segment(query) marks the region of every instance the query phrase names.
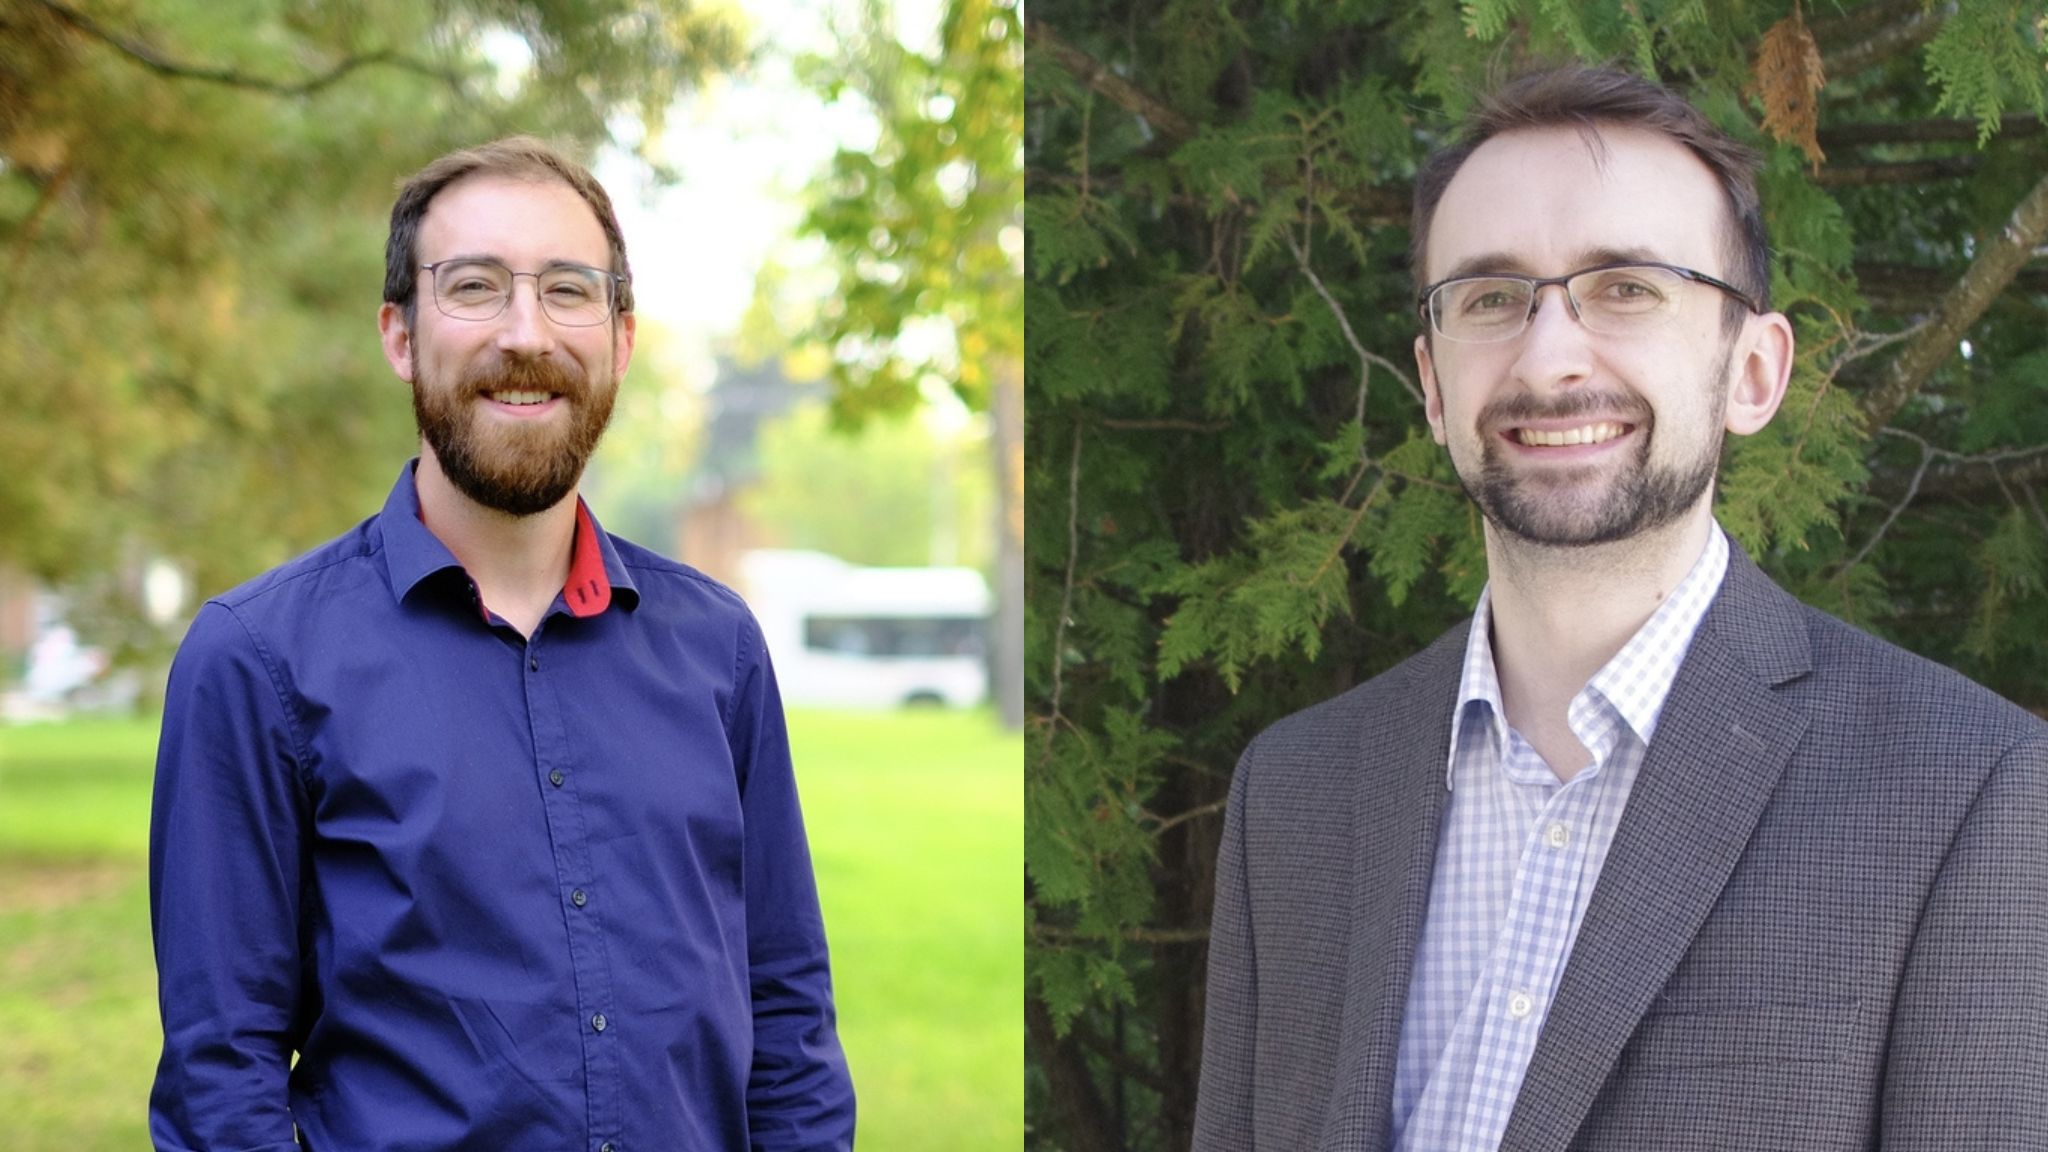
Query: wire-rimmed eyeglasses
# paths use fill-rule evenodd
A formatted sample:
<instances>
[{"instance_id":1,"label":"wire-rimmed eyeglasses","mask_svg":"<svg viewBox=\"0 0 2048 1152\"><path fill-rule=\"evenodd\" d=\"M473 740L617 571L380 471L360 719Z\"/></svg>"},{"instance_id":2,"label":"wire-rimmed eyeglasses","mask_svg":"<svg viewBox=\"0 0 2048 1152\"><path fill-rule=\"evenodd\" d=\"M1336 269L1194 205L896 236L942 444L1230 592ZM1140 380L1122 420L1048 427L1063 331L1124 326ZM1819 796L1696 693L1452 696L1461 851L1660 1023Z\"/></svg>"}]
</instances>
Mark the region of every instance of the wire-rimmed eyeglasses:
<instances>
[{"instance_id":1,"label":"wire-rimmed eyeglasses","mask_svg":"<svg viewBox=\"0 0 2048 1152\"><path fill-rule=\"evenodd\" d=\"M498 260L483 258L458 258L420 265L432 278L432 295L439 311L450 318L469 321L488 321L502 315L509 307L517 277L533 277L541 310L553 322L566 326L584 327L603 324L611 318L626 277L602 269L571 263L551 264L536 272L514 272Z\"/></svg>"},{"instance_id":2,"label":"wire-rimmed eyeglasses","mask_svg":"<svg viewBox=\"0 0 2048 1152\"><path fill-rule=\"evenodd\" d=\"M1436 334L1454 342L1483 344L1507 341L1524 333L1533 317L1542 288L1553 285L1562 286L1574 317L1590 331L1610 335L1627 335L1663 326L1675 317L1688 284L1702 284L1729 294L1755 314L1763 310L1749 294L1731 284L1695 270L1656 262L1615 262L1582 269L1560 277L1538 278L1504 275L1456 276L1426 287L1420 294L1419 307Z\"/></svg>"}]
</instances>

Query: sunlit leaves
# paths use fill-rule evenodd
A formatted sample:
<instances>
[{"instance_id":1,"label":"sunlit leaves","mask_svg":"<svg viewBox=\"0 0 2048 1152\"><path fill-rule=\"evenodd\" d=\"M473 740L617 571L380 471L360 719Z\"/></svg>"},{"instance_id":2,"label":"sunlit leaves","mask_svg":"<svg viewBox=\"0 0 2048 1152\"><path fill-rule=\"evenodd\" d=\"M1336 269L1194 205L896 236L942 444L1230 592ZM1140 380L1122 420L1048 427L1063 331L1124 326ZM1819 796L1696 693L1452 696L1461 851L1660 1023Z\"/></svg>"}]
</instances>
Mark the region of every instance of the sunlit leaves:
<instances>
[{"instance_id":1,"label":"sunlit leaves","mask_svg":"<svg viewBox=\"0 0 2048 1152\"><path fill-rule=\"evenodd\" d=\"M729 18L701 5L599 0L571 5L503 0L453 0L449 3L149 0L90 9L100 28L154 59L159 68L32 5L15 5L0 32L0 258L0 398L9 414L0 433L0 560L111 607L142 556L166 556L208 595L337 533L375 507L413 443L406 393L379 355L374 319L381 294L385 234L395 182L440 152L517 130L553 137L583 156L628 117L621 107L665 108L681 84L737 58ZM523 42L538 61L525 84L500 88L485 42ZM121 644L136 634L121 621L81 610L73 620ZM281 93L325 75L332 83Z\"/></svg>"}]
</instances>

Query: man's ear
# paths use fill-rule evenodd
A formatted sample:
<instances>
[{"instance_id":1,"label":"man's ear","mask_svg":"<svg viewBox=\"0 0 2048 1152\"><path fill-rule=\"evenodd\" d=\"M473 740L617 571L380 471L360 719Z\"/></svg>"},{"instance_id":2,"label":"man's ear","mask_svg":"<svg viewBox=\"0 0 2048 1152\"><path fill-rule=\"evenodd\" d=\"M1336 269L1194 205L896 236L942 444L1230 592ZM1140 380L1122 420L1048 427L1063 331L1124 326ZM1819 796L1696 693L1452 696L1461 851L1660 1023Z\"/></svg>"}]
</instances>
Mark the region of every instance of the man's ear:
<instances>
[{"instance_id":1,"label":"man's ear","mask_svg":"<svg viewBox=\"0 0 2048 1152\"><path fill-rule=\"evenodd\" d=\"M615 329L614 342L614 356L613 377L615 386L622 380L628 368L634 347L637 327L635 314L631 312L622 312Z\"/></svg>"},{"instance_id":2,"label":"man's ear","mask_svg":"<svg viewBox=\"0 0 2048 1152\"><path fill-rule=\"evenodd\" d=\"M1431 428L1434 440L1440 445L1447 444L1442 399L1434 371L1433 360L1427 335L1418 335L1415 340L1414 351L1419 378L1425 401L1425 415Z\"/></svg>"},{"instance_id":3,"label":"man's ear","mask_svg":"<svg viewBox=\"0 0 2048 1152\"><path fill-rule=\"evenodd\" d=\"M386 302L379 308L378 321L383 353L395 374L402 380L409 383L414 382L413 335L405 321L404 312L398 305Z\"/></svg>"},{"instance_id":4,"label":"man's ear","mask_svg":"<svg viewBox=\"0 0 2048 1152\"><path fill-rule=\"evenodd\" d=\"M1729 388L1724 419L1726 429L1734 434L1747 436L1759 431L1769 423L1785 397L1794 355L1794 337L1788 320L1779 312L1748 317L1739 347L1741 356Z\"/></svg>"}]
</instances>

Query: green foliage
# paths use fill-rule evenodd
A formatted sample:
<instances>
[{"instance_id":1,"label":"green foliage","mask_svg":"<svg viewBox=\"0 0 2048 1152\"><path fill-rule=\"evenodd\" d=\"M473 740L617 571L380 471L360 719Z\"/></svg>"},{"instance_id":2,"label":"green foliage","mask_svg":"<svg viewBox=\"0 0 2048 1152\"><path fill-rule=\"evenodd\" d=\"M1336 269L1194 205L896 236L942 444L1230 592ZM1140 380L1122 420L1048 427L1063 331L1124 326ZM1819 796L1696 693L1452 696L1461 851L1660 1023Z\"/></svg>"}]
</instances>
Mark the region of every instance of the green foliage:
<instances>
[{"instance_id":1,"label":"green foliage","mask_svg":"<svg viewBox=\"0 0 2048 1152\"><path fill-rule=\"evenodd\" d=\"M1018 8L1009 0L949 0L943 11L937 46L929 52L906 47L893 32L890 11L881 0L867 0L852 48L842 58L809 61L805 75L828 101L850 98L864 103L879 120L880 137L871 149L841 148L816 190L804 229L828 243L839 282L812 337L834 351L834 406L850 421L915 405L920 377L944 381L971 407L983 410L1021 350L1023 313L1015 245L1003 242L1020 224L1022 200L1018 167L1022 40ZM905 333L936 321L951 332L952 347L930 352ZM1103 243L1115 242L1120 227L1111 215L1090 216L1084 199L1074 207L1079 218L1109 229Z\"/></svg>"},{"instance_id":2,"label":"green foliage","mask_svg":"<svg viewBox=\"0 0 2048 1152\"><path fill-rule=\"evenodd\" d=\"M858 102L875 116L878 139L867 149L841 148L814 193L804 230L827 244L838 283L808 335L830 353L834 413L844 426L912 407L934 388L948 388L972 410L987 413L994 470L995 610L992 633L993 695L1007 725L1024 723L1019 665L1025 628L1020 594L1023 526L1023 230L1022 131L1023 43L1020 0L945 0L935 45L907 47L894 33L886 0L863 0L861 30L836 59L811 61L808 76L828 101ZM1093 203L1084 180L1069 203L1041 213L1073 221L1069 246L1040 262L1056 275L1101 262L1131 239L1116 215Z\"/></svg>"},{"instance_id":3,"label":"green foliage","mask_svg":"<svg viewBox=\"0 0 2048 1152\"><path fill-rule=\"evenodd\" d=\"M1926 70L1942 93L1935 110L1956 112L1977 121L1979 146L1991 140L2007 107L2016 105L2039 115L2048 114L2048 18L2035 0L1969 0L1961 4L1926 49Z\"/></svg>"},{"instance_id":4,"label":"green foliage","mask_svg":"<svg viewBox=\"0 0 2048 1152\"><path fill-rule=\"evenodd\" d=\"M1193 566L1161 591L1182 598L1180 608L1167 618L1160 636L1159 675L1170 678L1200 659L1211 656L1232 692L1239 689L1246 664L1299 650L1313 660L1320 645L1323 625L1335 611L1348 614L1348 571L1341 559L1357 523L1357 512L1331 500L1278 510L1273 516L1247 525L1243 550Z\"/></svg>"},{"instance_id":5,"label":"green foliage","mask_svg":"<svg viewBox=\"0 0 2048 1152\"><path fill-rule=\"evenodd\" d=\"M1081 270L1106 267L1113 255L1131 255L1134 243L1112 207L1084 192L1061 189L1027 200L1025 207L1025 229L1039 240L1031 249L1032 273L1040 279L1062 284Z\"/></svg>"},{"instance_id":6,"label":"green foliage","mask_svg":"<svg viewBox=\"0 0 2048 1152\"><path fill-rule=\"evenodd\" d=\"M1621 63L1660 77L1766 158L1760 186L1774 245L1773 304L1791 318L1798 347L1787 399L1765 431L1727 444L1716 513L1742 546L1802 598L1963 670L2036 709L2048 709L2048 531L2036 509L2048 436L2048 347L2036 264L1969 329L1970 357L1951 357L1881 431L1863 405L1902 344L2041 177L2038 145L1996 133L1974 148L1931 120L1954 108L1982 127L1987 91L2004 111L2039 107L2041 31L2009 2L1928 9L1940 32L1924 51L1883 25L1921 10L1857 0L1805 11L1826 57L1875 41L1904 52L1831 73L1818 110L1828 161L1816 175L1798 149L1768 141L1751 71L1759 40L1794 4L1663 0L1269 3L1139 5L1046 0L1031 13L1055 39L1026 69L1027 683L1036 719L1026 778L1029 985L1056 1027L1031 1034L1033 1147L1107 1146L1149 1152L1187 1146L1197 1061L1202 945L1229 766L1259 727L1396 664L1469 614L1487 578L1480 521L1427 428L1410 367L1416 334L1405 207L1415 168L1492 80L1562 58ZM1049 1107L1044 1086L1080 1079L1126 1104L1084 1137L1067 1130L1085 1100ZM1965 175L1932 177L1887 166L1956 156ZM1829 131L1855 123L1895 136L1866 144L1829 143ZM1140 97L1058 62L1075 49Z\"/></svg>"},{"instance_id":7,"label":"green foliage","mask_svg":"<svg viewBox=\"0 0 2048 1152\"><path fill-rule=\"evenodd\" d=\"M1044 910L1056 911L1082 938L1114 938L1123 926L1143 923L1151 912L1150 844L1144 807L1161 759L1176 743L1171 735L1145 727L1134 713L1110 708L1100 716L1100 735L1054 742L1027 752L1025 863L1030 882L1027 931L1040 927ZM1116 948L1105 955L1092 948L1053 947L1027 955L1027 988L1046 1002L1061 1029L1091 1003L1130 1002L1133 985Z\"/></svg>"},{"instance_id":8,"label":"green foliage","mask_svg":"<svg viewBox=\"0 0 2048 1152\"><path fill-rule=\"evenodd\" d=\"M908 567L953 563L985 570L993 563L988 551L992 490L982 444L966 436L942 433L919 414L874 418L854 433L833 428L822 404L803 407L763 427L759 444L760 480L740 497L748 518L768 532L776 546L820 550L857 564Z\"/></svg>"},{"instance_id":9,"label":"green foliage","mask_svg":"<svg viewBox=\"0 0 2048 1152\"><path fill-rule=\"evenodd\" d=\"M122 611L96 621L107 636L132 636L135 571L144 556L169 557L209 595L334 534L375 507L413 441L405 388L382 361L373 324L383 282L383 245L395 182L442 151L519 130L553 137L585 156L637 107L652 131L678 86L738 59L731 19L701 5L614 0L575 4L466 0L428 6L385 0L319 5L280 0L144 0L135 4L78 6L84 21L65 19L54 5L15 4L0 32L0 312L0 460L0 563ZM487 35L533 54L524 75L503 73L484 50Z\"/></svg>"},{"instance_id":10,"label":"green foliage","mask_svg":"<svg viewBox=\"0 0 2048 1152\"><path fill-rule=\"evenodd\" d=\"M2015 607L2039 596L2048 580L2048 523L2037 500L2031 507L2016 506L2007 510L1990 536L1977 547L1975 559L1982 583L1982 608L1971 624L1965 650L1988 660L2018 641L2012 630Z\"/></svg>"}]
</instances>

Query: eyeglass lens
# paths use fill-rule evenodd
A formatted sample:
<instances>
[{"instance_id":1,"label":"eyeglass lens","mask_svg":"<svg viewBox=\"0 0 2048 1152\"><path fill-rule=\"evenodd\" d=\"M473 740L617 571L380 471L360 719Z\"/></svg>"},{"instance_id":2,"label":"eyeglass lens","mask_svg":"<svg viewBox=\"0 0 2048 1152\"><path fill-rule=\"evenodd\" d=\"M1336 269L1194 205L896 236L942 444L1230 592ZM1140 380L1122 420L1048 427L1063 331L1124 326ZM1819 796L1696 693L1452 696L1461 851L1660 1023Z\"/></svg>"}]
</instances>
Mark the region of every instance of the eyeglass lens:
<instances>
[{"instance_id":1,"label":"eyeglass lens","mask_svg":"<svg viewBox=\"0 0 2048 1152\"><path fill-rule=\"evenodd\" d=\"M1575 304L1579 321L1594 332L1617 335L1659 326L1676 314L1680 293L1689 281L1669 270L1651 264L1591 270L1572 277L1564 286ZM1431 318L1439 333L1452 340L1480 343L1512 339L1525 329L1531 317L1535 282L1514 277L1476 277L1452 281L1437 288L1430 298Z\"/></svg>"},{"instance_id":2,"label":"eyeglass lens","mask_svg":"<svg viewBox=\"0 0 2048 1152\"><path fill-rule=\"evenodd\" d=\"M434 291L437 305L444 314L456 319L489 320L507 310L518 276L533 276L542 310L552 321L569 326L589 326L603 323L611 316L614 282L609 274L595 268L561 264L536 273L515 273L497 261L461 261L438 264L434 270Z\"/></svg>"}]
</instances>

